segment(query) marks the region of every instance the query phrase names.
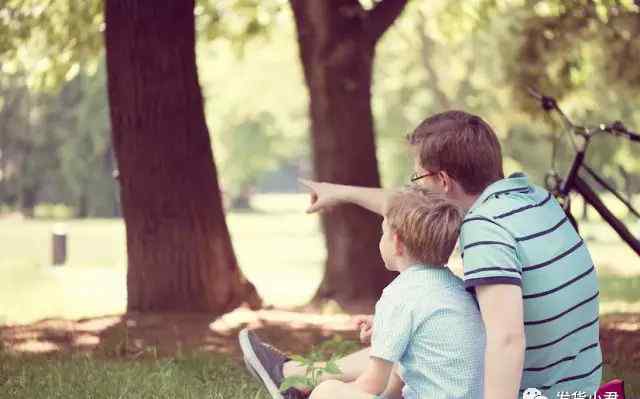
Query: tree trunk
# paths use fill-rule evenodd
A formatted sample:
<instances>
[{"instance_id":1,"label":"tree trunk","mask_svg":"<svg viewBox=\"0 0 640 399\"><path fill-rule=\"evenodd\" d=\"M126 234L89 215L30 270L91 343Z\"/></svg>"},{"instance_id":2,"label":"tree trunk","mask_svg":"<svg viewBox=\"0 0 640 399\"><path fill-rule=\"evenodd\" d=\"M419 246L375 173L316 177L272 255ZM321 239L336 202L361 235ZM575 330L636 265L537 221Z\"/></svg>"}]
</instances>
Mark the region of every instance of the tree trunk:
<instances>
[{"instance_id":1,"label":"tree trunk","mask_svg":"<svg viewBox=\"0 0 640 399\"><path fill-rule=\"evenodd\" d=\"M37 204L37 196L38 188L37 190L38 185L31 186L26 187L22 187L21 192L20 198L20 202L21 214L26 218L32 219L35 215L35 208Z\"/></svg>"},{"instance_id":2,"label":"tree trunk","mask_svg":"<svg viewBox=\"0 0 640 399\"><path fill-rule=\"evenodd\" d=\"M122 209L126 225L128 261L128 310L145 311L206 311L220 314L231 310L245 301L256 307L260 302L253 285L246 281L239 269L232 247L225 219L197 75L195 53L194 0L107 0L105 7L106 32L105 36L108 73L108 88L113 141L118 166Z\"/></svg>"},{"instance_id":3,"label":"tree trunk","mask_svg":"<svg viewBox=\"0 0 640 399\"><path fill-rule=\"evenodd\" d=\"M401 11L405 1L383 0L371 11L364 10L357 0L318 1L314 0L291 0L297 29L300 55L310 100L314 174L317 180L358 186L379 187L380 183L376 157L371 100L372 69L376 42ZM374 302L394 275L384 268L378 249L378 243L381 235L380 218L354 205L346 205L321 216L328 256L324 278L316 295L315 300L333 299L342 305L358 302Z\"/></svg>"}]
</instances>

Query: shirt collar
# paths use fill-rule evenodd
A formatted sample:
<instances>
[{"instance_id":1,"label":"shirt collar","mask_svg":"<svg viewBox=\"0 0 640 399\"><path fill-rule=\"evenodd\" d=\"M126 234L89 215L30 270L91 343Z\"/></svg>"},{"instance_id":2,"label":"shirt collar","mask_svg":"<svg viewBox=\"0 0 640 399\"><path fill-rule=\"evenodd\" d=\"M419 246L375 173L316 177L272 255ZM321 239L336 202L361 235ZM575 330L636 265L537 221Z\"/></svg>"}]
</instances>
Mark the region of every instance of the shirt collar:
<instances>
[{"instance_id":1,"label":"shirt collar","mask_svg":"<svg viewBox=\"0 0 640 399\"><path fill-rule=\"evenodd\" d=\"M417 274L421 274L420 279L425 279L428 281L447 281L451 272L447 266L437 266L421 264L416 264L407 268L396 277L385 289L389 288L393 289L393 287L404 284L403 281L410 281L415 279Z\"/></svg>"},{"instance_id":2,"label":"shirt collar","mask_svg":"<svg viewBox=\"0 0 640 399\"><path fill-rule=\"evenodd\" d=\"M489 185L480 195L473 204L469 210L470 213L482 204L492 198L496 198L501 194L509 192L528 192L532 190L528 177L523 172L516 172L505 178L497 181Z\"/></svg>"}]
</instances>

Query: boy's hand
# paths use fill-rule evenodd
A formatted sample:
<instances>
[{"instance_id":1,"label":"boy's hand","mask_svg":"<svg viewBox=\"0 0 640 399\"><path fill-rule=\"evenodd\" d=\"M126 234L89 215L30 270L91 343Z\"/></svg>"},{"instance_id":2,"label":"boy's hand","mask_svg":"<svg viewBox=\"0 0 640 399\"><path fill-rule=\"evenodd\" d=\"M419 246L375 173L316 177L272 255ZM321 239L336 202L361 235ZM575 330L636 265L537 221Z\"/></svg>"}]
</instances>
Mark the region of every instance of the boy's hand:
<instances>
[{"instance_id":1,"label":"boy's hand","mask_svg":"<svg viewBox=\"0 0 640 399\"><path fill-rule=\"evenodd\" d=\"M360 332L360 339L361 343L369 345L373 331L373 315L355 315L352 320L355 325L359 328Z\"/></svg>"},{"instance_id":2,"label":"boy's hand","mask_svg":"<svg viewBox=\"0 0 640 399\"><path fill-rule=\"evenodd\" d=\"M338 199L337 185L312 181L304 179L299 179L299 182L304 186L309 189L311 196L311 205L306 211L306 213L313 213L321 211L330 210L333 206L337 205L342 201Z\"/></svg>"}]
</instances>

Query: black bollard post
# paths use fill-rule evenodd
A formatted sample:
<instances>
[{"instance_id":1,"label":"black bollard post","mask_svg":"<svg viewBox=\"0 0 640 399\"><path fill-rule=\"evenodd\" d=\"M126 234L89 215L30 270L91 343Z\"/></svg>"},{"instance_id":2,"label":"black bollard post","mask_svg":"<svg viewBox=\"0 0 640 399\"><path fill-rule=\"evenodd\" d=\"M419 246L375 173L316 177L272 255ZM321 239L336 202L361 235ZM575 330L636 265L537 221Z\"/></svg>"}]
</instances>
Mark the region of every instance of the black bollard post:
<instances>
[{"instance_id":1,"label":"black bollard post","mask_svg":"<svg viewBox=\"0 0 640 399\"><path fill-rule=\"evenodd\" d=\"M64 265L66 261L67 247L67 236L66 231L62 225L55 225L52 235L52 265L56 266L60 266Z\"/></svg>"}]
</instances>

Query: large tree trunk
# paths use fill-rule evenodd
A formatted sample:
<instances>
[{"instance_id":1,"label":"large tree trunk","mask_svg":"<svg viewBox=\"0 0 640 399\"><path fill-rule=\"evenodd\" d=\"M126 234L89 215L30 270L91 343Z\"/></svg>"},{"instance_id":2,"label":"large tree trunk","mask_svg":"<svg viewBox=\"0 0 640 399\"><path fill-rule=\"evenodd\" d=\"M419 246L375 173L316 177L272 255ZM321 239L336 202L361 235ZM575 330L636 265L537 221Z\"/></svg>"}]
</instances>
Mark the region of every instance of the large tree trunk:
<instances>
[{"instance_id":1,"label":"large tree trunk","mask_svg":"<svg viewBox=\"0 0 640 399\"><path fill-rule=\"evenodd\" d=\"M257 306L259 302L255 288L241 275L232 247L224 214L196 70L193 0L107 0L105 8L108 86L113 142L118 164L122 209L126 224L128 260L128 310L147 311L210 311L218 314L229 311L244 301Z\"/></svg>"},{"instance_id":2,"label":"large tree trunk","mask_svg":"<svg viewBox=\"0 0 640 399\"><path fill-rule=\"evenodd\" d=\"M376 42L401 11L405 2L400 0L384 0L371 11L364 10L357 0L291 0L297 28L300 54L310 98L314 173L317 180L352 185L378 187L380 183L375 152L374 130L371 106L372 69ZM372 302L378 297L382 289L394 276L384 268L378 249L381 218L353 205L346 205L322 216L322 222L328 254L325 276L316 295L316 300L333 299L344 305L356 302Z\"/></svg>"}]
</instances>

